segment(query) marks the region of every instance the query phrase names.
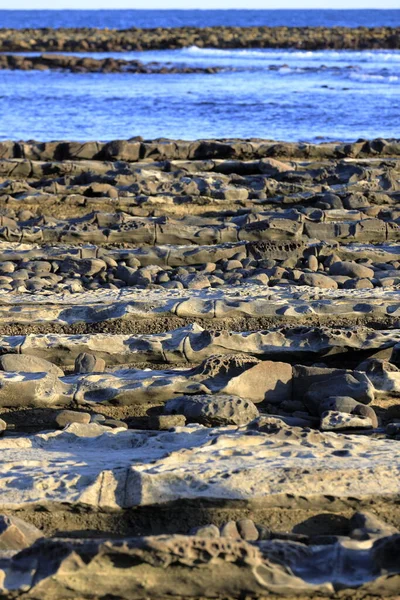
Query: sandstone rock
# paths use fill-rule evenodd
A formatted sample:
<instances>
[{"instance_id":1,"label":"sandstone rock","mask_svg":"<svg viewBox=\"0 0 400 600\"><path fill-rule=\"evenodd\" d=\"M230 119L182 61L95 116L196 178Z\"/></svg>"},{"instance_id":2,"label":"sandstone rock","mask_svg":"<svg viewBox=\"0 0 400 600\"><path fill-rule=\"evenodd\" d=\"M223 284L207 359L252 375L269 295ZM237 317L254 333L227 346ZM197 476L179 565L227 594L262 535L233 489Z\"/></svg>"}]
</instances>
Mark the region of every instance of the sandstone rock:
<instances>
[{"instance_id":1,"label":"sandstone rock","mask_svg":"<svg viewBox=\"0 0 400 600\"><path fill-rule=\"evenodd\" d=\"M168 430L176 427L180 427L185 426L186 422L186 418L184 414L170 414L166 415L154 415L149 418L149 428L155 430Z\"/></svg>"},{"instance_id":2,"label":"sandstone rock","mask_svg":"<svg viewBox=\"0 0 400 600\"><path fill-rule=\"evenodd\" d=\"M9 354L5 354L0 357L0 369L6 372L14 372L37 373L43 372L44 373L50 373L58 377L62 377L64 373L61 368L44 359L29 355Z\"/></svg>"},{"instance_id":3,"label":"sandstone rock","mask_svg":"<svg viewBox=\"0 0 400 600\"><path fill-rule=\"evenodd\" d=\"M190 531L190 535L196 536L198 537L214 539L220 537L220 532L217 526L213 524L210 524L202 526L193 529Z\"/></svg>"},{"instance_id":4,"label":"sandstone rock","mask_svg":"<svg viewBox=\"0 0 400 600\"><path fill-rule=\"evenodd\" d=\"M72 389L70 385L62 383L58 377L51 373L37 372L33 373L21 372L8 372L0 371L0 406L5 407L50 407L64 405L71 402L72 398Z\"/></svg>"},{"instance_id":5,"label":"sandstone rock","mask_svg":"<svg viewBox=\"0 0 400 600\"><path fill-rule=\"evenodd\" d=\"M165 411L170 414L184 415L187 421L200 423L208 426L229 425L245 425L250 422L258 416L259 412L253 402L230 395L216 395L210 396L204 395L198 396L182 396L168 401L165 406Z\"/></svg>"},{"instance_id":6,"label":"sandstone rock","mask_svg":"<svg viewBox=\"0 0 400 600\"><path fill-rule=\"evenodd\" d=\"M105 368L105 361L101 358L89 353L83 352L78 355L75 360L75 373L99 373L104 372Z\"/></svg>"},{"instance_id":7,"label":"sandstone rock","mask_svg":"<svg viewBox=\"0 0 400 600\"><path fill-rule=\"evenodd\" d=\"M374 277L374 270L364 265L359 264L351 261L337 261L330 266L329 271L330 275L344 275L353 278L369 279Z\"/></svg>"},{"instance_id":8,"label":"sandstone rock","mask_svg":"<svg viewBox=\"0 0 400 600\"><path fill-rule=\"evenodd\" d=\"M346 373L346 374L334 376L324 381L313 383L308 390L304 398L305 403L314 413L318 411L318 406L327 398L334 396L348 396L364 404L368 404L374 400L374 388L367 376L360 372L355 371L353 374Z\"/></svg>"},{"instance_id":9,"label":"sandstone rock","mask_svg":"<svg viewBox=\"0 0 400 600\"><path fill-rule=\"evenodd\" d=\"M310 255L307 260L308 268L315 272L316 271L318 271L318 266L319 268L317 256L313 255Z\"/></svg>"},{"instance_id":10,"label":"sandstone rock","mask_svg":"<svg viewBox=\"0 0 400 600\"><path fill-rule=\"evenodd\" d=\"M365 372L368 378L372 383L375 389L379 391L394 392L400 391L400 369L389 360L372 358L364 361L357 367L357 371Z\"/></svg>"},{"instance_id":11,"label":"sandstone rock","mask_svg":"<svg viewBox=\"0 0 400 600\"><path fill-rule=\"evenodd\" d=\"M232 520L227 522L220 528L220 533L221 537L225 537L233 539L241 539L241 536L238 529L237 525L235 521Z\"/></svg>"},{"instance_id":12,"label":"sandstone rock","mask_svg":"<svg viewBox=\"0 0 400 600\"><path fill-rule=\"evenodd\" d=\"M351 538L353 539L364 540L380 538L400 533L397 528L391 525L386 523L369 511L362 511L354 513L350 520Z\"/></svg>"},{"instance_id":13,"label":"sandstone rock","mask_svg":"<svg viewBox=\"0 0 400 600\"><path fill-rule=\"evenodd\" d=\"M250 400L255 403L266 401L272 404L279 404L285 400L291 399L292 391L292 369L291 365L283 362L263 361L250 369L239 375L231 378L225 387L220 391L226 394L235 395Z\"/></svg>"},{"instance_id":14,"label":"sandstone rock","mask_svg":"<svg viewBox=\"0 0 400 600\"><path fill-rule=\"evenodd\" d=\"M342 397L338 396L336 397L329 397L320 404L318 408L319 414L329 411L351 414L369 418L373 428L378 428L378 418L373 408L360 403L350 397Z\"/></svg>"},{"instance_id":15,"label":"sandstone rock","mask_svg":"<svg viewBox=\"0 0 400 600\"><path fill-rule=\"evenodd\" d=\"M123 421L122 420L106 418L105 420L101 422L102 427L103 426L108 427L115 429L117 428L128 429L128 425Z\"/></svg>"},{"instance_id":16,"label":"sandstone rock","mask_svg":"<svg viewBox=\"0 0 400 600\"><path fill-rule=\"evenodd\" d=\"M305 273L300 277L299 282L300 284L309 286L322 288L329 289L337 289L338 285L336 281L329 277L325 275L317 273Z\"/></svg>"},{"instance_id":17,"label":"sandstone rock","mask_svg":"<svg viewBox=\"0 0 400 600\"><path fill-rule=\"evenodd\" d=\"M69 410L61 410L57 415L55 419L56 422L59 427L63 428L68 425L72 423L78 423L87 424L91 422L91 415L88 413Z\"/></svg>"},{"instance_id":18,"label":"sandstone rock","mask_svg":"<svg viewBox=\"0 0 400 600\"><path fill-rule=\"evenodd\" d=\"M0 515L0 551L18 551L29 547L37 540L43 537L43 535L41 531L31 524L15 516L9 516L2 514L4 515Z\"/></svg>"},{"instance_id":19,"label":"sandstone rock","mask_svg":"<svg viewBox=\"0 0 400 600\"><path fill-rule=\"evenodd\" d=\"M245 518L237 521L237 528L242 539L249 541L255 541L259 538L259 533L254 523L251 519Z\"/></svg>"},{"instance_id":20,"label":"sandstone rock","mask_svg":"<svg viewBox=\"0 0 400 600\"><path fill-rule=\"evenodd\" d=\"M320 427L322 431L330 431L353 428L372 428L373 424L369 418L357 415L351 415L347 413L342 413L334 411L327 411L321 415Z\"/></svg>"}]
</instances>

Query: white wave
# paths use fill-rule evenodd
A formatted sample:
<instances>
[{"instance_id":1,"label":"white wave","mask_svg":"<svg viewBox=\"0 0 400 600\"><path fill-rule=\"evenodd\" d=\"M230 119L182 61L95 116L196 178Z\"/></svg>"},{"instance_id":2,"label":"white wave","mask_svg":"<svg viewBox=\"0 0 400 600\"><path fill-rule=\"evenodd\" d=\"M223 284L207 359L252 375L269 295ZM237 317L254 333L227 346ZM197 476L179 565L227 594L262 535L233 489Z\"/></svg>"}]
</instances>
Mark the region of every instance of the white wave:
<instances>
[{"instance_id":1,"label":"white wave","mask_svg":"<svg viewBox=\"0 0 400 600\"><path fill-rule=\"evenodd\" d=\"M383 82L395 82L400 80L400 77L396 75L392 75L388 76L376 74L360 73L351 73L350 76L351 79L360 81Z\"/></svg>"}]
</instances>

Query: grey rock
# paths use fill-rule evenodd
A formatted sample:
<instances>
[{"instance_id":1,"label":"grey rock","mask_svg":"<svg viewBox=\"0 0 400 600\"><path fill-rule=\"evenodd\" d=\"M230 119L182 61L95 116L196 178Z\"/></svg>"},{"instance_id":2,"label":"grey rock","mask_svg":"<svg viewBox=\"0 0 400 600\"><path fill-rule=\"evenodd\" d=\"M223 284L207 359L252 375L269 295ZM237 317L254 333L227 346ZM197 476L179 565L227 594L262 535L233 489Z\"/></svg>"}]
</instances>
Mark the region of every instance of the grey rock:
<instances>
[{"instance_id":1,"label":"grey rock","mask_svg":"<svg viewBox=\"0 0 400 600\"><path fill-rule=\"evenodd\" d=\"M353 374L347 373L340 375L334 376L324 381L317 382L312 384L306 394L304 400L307 406L314 414L318 414L318 408L322 401L332 396L345 396L350 397L364 404L368 404L374 400L374 388L371 382L365 374L360 372L353 372Z\"/></svg>"},{"instance_id":2,"label":"grey rock","mask_svg":"<svg viewBox=\"0 0 400 600\"><path fill-rule=\"evenodd\" d=\"M386 523L372 513L367 511L361 511L355 513L351 518L349 523L351 531L350 536L352 539L363 540L378 538L389 536L399 533L398 529L391 525Z\"/></svg>"},{"instance_id":3,"label":"grey rock","mask_svg":"<svg viewBox=\"0 0 400 600\"><path fill-rule=\"evenodd\" d=\"M75 373L99 373L104 372L105 368L105 361L101 358L89 353L83 352L78 355L75 360Z\"/></svg>"},{"instance_id":4,"label":"grey rock","mask_svg":"<svg viewBox=\"0 0 400 600\"><path fill-rule=\"evenodd\" d=\"M386 425L386 434L392 437L396 437L400 435L400 422L392 422Z\"/></svg>"},{"instance_id":5,"label":"grey rock","mask_svg":"<svg viewBox=\"0 0 400 600\"><path fill-rule=\"evenodd\" d=\"M354 398L346 396L330 396L321 403L318 408L320 414L327 411L333 411L347 413L351 414L358 405L359 404Z\"/></svg>"},{"instance_id":6,"label":"grey rock","mask_svg":"<svg viewBox=\"0 0 400 600\"><path fill-rule=\"evenodd\" d=\"M195 396L181 396L168 401L165 406L165 410L167 414L183 414L186 418L188 422L197 422L208 426L229 425L246 425L258 416L259 412L255 405L249 400L244 400L236 396L228 395L199 395Z\"/></svg>"},{"instance_id":7,"label":"grey rock","mask_svg":"<svg viewBox=\"0 0 400 600\"><path fill-rule=\"evenodd\" d=\"M320 429L323 431L332 431L352 428L372 428L373 425L370 419L366 417L333 411L328 411L321 414Z\"/></svg>"}]
</instances>

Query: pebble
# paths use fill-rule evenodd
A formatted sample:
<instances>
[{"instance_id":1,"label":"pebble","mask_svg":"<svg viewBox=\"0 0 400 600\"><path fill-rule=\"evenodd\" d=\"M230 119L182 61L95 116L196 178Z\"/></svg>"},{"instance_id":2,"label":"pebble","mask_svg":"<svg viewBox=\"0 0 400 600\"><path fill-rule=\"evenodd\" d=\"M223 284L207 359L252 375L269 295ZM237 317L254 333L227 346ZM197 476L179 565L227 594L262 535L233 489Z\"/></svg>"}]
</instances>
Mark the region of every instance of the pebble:
<instances>
[{"instance_id":1,"label":"pebble","mask_svg":"<svg viewBox=\"0 0 400 600\"><path fill-rule=\"evenodd\" d=\"M248 541L254 541L258 540L259 533L255 525L253 520L245 518L237 521L237 528L242 539Z\"/></svg>"},{"instance_id":2,"label":"pebble","mask_svg":"<svg viewBox=\"0 0 400 600\"><path fill-rule=\"evenodd\" d=\"M224 524L220 529L220 533L221 537L224 537L234 539L240 539L241 537L237 526L235 521L231 520Z\"/></svg>"}]
</instances>

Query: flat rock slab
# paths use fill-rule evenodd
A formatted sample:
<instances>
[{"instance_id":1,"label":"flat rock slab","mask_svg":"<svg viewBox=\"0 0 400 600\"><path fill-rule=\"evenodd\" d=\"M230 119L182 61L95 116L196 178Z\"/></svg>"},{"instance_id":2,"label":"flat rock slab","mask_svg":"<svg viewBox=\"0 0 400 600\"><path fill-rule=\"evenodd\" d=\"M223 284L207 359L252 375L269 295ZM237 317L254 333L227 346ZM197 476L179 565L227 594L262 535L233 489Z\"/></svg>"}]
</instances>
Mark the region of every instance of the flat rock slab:
<instances>
[{"instance_id":1,"label":"flat rock slab","mask_svg":"<svg viewBox=\"0 0 400 600\"><path fill-rule=\"evenodd\" d=\"M217 331L205 329L195 323L194 324L163 333L130 335L116 334L54 334L7 336L0 336L0 350L2 354L12 353L33 356L48 360L57 365L72 367L79 354L84 352L91 353L105 360L108 366L146 362L176 363L199 362L213 354L247 353L262 358L286 357L290 360L300 360L305 356L322 356L334 349L336 354L352 351L377 351L392 347L400 342L400 329L376 330L361 327L353 328L314 327L276 328L268 330L239 332L227 330Z\"/></svg>"},{"instance_id":2,"label":"flat rock slab","mask_svg":"<svg viewBox=\"0 0 400 600\"><path fill-rule=\"evenodd\" d=\"M194 536L171 535L109 540L59 539L38 541L32 547L0 561L0 590L3 598L14 598L22 593L24 597L41 600L116 597L127 600L149 598L236 598L245 595L264 598L289 597L337 597L338 590L341 598L363 598L366 594L386 596L395 594L400 583L399 566L390 559L391 552L397 552L400 544L399 536L388 536L378 541L343 540L329 545L309 546L295 542L268 541L251 544L242 540L210 539Z\"/></svg>"},{"instance_id":3,"label":"flat rock slab","mask_svg":"<svg viewBox=\"0 0 400 600\"><path fill-rule=\"evenodd\" d=\"M139 320L169 316L188 318L219 319L235 317L266 317L280 321L290 318L300 322L313 317L330 320L334 318L400 318L400 299L398 291L391 289L331 290L313 289L306 286L265 288L257 285L246 284L233 288L226 287L222 290L163 290L131 289L118 291L110 290L99 290L74 294L65 293L17 294L0 293L0 324L23 324L52 323L66 325L77 323L96 323L120 318L125 319L134 318Z\"/></svg>"},{"instance_id":4,"label":"flat rock slab","mask_svg":"<svg viewBox=\"0 0 400 600\"><path fill-rule=\"evenodd\" d=\"M210 429L195 425L164 432L111 429L95 424L73 424L61 431L27 436L7 436L0 439L0 511L39 506L50 508L62 505L88 505L95 509L114 509L153 505L191 499L242 501L270 506L311 505L332 507L335 501L342 505L350 501L364 502L371 498L392 500L400 495L400 446L395 440L373 439L363 436L323 433L297 427L290 428L278 420L266 433L246 428L229 427Z\"/></svg>"}]
</instances>

